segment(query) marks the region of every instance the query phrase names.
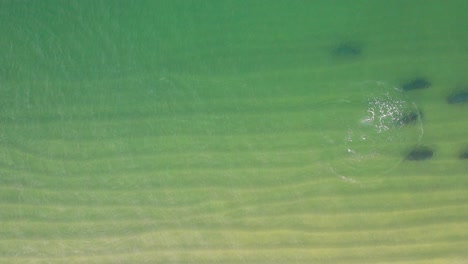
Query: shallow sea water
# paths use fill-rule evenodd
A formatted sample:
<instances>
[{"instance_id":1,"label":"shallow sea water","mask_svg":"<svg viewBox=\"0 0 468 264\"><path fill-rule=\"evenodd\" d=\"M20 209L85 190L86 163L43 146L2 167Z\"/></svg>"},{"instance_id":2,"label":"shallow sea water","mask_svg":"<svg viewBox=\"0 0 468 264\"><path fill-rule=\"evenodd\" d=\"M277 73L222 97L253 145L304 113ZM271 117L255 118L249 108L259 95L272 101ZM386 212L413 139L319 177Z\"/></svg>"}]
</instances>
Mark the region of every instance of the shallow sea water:
<instances>
[{"instance_id":1,"label":"shallow sea water","mask_svg":"<svg viewBox=\"0 0 468 264\"><path fill-rule=\"evenodd\" d=\"M189 1L0 1L0 204L0 263L463 263L467 261L468 235L468 166L464 153L468 152L467 103L449 104L449 96L467 87L468 43L467 1L345 1ZM432 150L430 158L415 160L405 158L416 148ZM417 89L407 89L412 80L427 80Z\"/></svg>"}]
</instances>

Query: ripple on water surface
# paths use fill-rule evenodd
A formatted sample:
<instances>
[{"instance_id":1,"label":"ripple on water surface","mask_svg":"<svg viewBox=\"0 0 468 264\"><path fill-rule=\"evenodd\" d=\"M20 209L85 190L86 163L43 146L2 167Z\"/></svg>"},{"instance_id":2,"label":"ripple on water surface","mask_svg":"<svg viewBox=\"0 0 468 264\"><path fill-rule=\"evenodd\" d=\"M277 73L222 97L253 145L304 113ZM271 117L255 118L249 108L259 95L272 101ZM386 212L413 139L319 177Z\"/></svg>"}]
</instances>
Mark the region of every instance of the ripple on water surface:
<instances>
[{"instance_id":1,"label":"ripple on water surface","mask_svg":"<svg viewBox=\"0 0 468 264\"><path fill-rule=\"evenodd\" d=\"M391 170L405 158L405 152L410 147L419 145L423 134L423 128L422 113L415 102L409 100L404 91L384 82L372 81L351 84L345 89L330 89L333 99L323 110L321 122L322 136L327 154L325 158L330 161L330 171L341 177L352 177L364 175L375 175L382 174Z\"/></svg>"}]
</instances>

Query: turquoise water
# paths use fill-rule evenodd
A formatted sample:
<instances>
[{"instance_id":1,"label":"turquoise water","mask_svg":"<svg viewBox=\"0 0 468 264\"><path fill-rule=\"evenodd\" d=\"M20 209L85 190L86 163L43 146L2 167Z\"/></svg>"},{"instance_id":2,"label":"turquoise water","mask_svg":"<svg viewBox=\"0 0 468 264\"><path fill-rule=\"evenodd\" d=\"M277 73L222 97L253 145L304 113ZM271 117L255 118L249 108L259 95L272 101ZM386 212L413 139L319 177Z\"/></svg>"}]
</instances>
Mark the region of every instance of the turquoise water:
<instances>
[{"instance_id":1,"label":"turquoise water","mask_svg":"<svg viewBox=\"0 0 468 264\"><path fill-rule=\"evenodd\" d=\"M398 261L402 263L445 263L466 261L467 229L466 159L458 158L468 148L466 104L449 105L445 99L454 91L468 87L466 71L468 64L467 1L196 1L0 1L0 240L0 260L7 263L116 263L210 263L215 262L288 263L369 263ZM430 160L406 161L405 156L416 146L426 146L434 152ZM403 91L403 84L416 78L423 78L430 82L429 88ZM415 112L419 118L409 125L399 126L402 116Z\"/></svg>"}]
</instances>

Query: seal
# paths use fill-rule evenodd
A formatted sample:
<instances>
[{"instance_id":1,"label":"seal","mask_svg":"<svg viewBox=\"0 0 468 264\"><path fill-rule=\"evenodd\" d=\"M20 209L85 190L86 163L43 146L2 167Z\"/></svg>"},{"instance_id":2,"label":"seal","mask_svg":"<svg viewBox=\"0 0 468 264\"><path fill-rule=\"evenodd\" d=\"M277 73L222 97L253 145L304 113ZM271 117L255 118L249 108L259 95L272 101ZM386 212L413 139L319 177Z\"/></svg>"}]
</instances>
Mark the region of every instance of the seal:
<instances>
[{"instance_id":1,"label":"seal","mask_svg":"<svg viewBox=\"0 0 468 264\"><path fill-rule=\"evenodd\" d=\"M428 147L424 146L419 146L413 149L406 155L405 160L414 161L420 161L430 159L432 158L434 153L432 149Z\"/></svg>"},{"instance_id":2,"label":"seal","mask_svg":"<svg viewBox=\"0 0 468 264\"><path fill-rule=\"evenodd\" d=\"M468 101L468 91L459 91L452 94L447 97L447 103L452 104L456 104L467 103Z\"/></svg>"},{"instance_id":3,"label":"seal","mask_svg":"<svg viewBox=\"0 0 468 264\"><path fill-rule=\"evenodd\" d=\"M402 90L405 91L418 90L422 89L426 89L430 87L431 85L431 84L427 79L422 77L418 77L418 78L413 79L406 82L401 85Z\"/></svg>"}]
</instances>

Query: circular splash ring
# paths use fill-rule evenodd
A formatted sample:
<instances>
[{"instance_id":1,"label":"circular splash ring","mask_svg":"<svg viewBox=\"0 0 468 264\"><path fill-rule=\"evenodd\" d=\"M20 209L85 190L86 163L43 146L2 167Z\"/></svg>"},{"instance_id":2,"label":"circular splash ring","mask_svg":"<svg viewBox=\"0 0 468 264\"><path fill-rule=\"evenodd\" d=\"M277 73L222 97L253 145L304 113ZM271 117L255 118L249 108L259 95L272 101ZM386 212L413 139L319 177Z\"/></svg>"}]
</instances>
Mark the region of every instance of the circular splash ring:
<instances>
[{"instance_id":1,"label":"circular splash ring","mask_svg":"<svg viewBox=\"0 0 468 264\"><path fill-rule=\"evenodd\" d=\"M391 170L403 160L402 154L408 146L419 145L423 134L422 114L417 105L409 99L403 91L384 82L374 81L368 81L350 85L352 93L348 98L338 98L345 93L336 92L336 101L325 110L327 118L322 126L322 135L324 139L327 154L326 158L330 161L331 170L341 178L350 180L356 176L381 174Z\"/></svg>"}]
</instances>

